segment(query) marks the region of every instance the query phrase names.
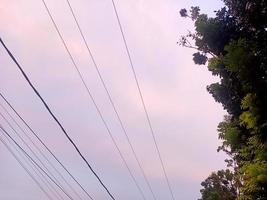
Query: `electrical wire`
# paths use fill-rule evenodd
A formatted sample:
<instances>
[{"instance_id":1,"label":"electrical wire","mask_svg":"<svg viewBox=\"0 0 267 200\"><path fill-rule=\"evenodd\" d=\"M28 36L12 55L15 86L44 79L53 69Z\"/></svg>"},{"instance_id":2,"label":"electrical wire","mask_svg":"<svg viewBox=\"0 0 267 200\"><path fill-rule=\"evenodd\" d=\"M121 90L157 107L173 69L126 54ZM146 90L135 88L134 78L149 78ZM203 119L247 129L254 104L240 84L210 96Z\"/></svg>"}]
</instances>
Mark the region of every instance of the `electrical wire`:
<instances>
[{"instance_id":1,"label":"electrical wire","mask_svg":"<svg viewBox=\"0 0 267 200\"><path fill-rule=\"evenodd\" d=\"M122 26L118 12L114 0L111 0L116 17L119 27L123 40L123 42L125 46L126 51L130 64L134 77L138 90L139 94L142 104L146 117L152 136L156 149L161 165L168 188L170 193L173 200L175 200L175 198L169 181L164 164L162 158L158 145L156 139L150 118L144 100L142 92L140 86L135 69L128 46L124 32Z\"/></svg>"},{"instance_id":2,"label":"electrical wire","mask_svg":"<svg viewBox=\"0 0 267 200\"><path fill-rule=\"evenodd\" d=\"M11 124L4 115L0 112L0 115L8 125L18 137L23 143L30 151L34 156L41 164L43 167L55 182L57 182L58 186L59 184L60 186L65 192L66 193L67 193L66 191L55 176L53 174L46 166L38 156L27 143L20 135ZM54 191L61 197L62 200L63 198L61 196L54 187L53 185L49 184Z\"/></svg>"},{"instance_id":3,"label":"electrical wire","mask_svg":"<svg viewBox=\"0 0 267 200\"><path fill-rule=\"evenodd\" d=\"M64 200L63 198L55 188L51 182L50 183L48 179L40 170L40 169L35 166L34 163L29 160L26 160L28 159L24 157L25 155L21 154L23 153L19 151L16 145L15 145L11 142L10 138L8 138L5 134L4 136L6 139L19 155L24 161L25 162L29 165L31 169L36 175L43 183L48 189L52 194L53 192L54 198L55 196L57 200Z\"/></svg>"},{"instance_id":4,"label":"electrical wire","mask_svg":"<svg viewBox=\"0 0 267 200\"><path fill-rule=\"evenodd\" d=\"M83 191L91 200L95 200L92 197L78 181L70 172L64 165L56 156L50 149L42 140L38 135L29 125L22 117L17 111L11 104L3 95L0 91L0 95L1 97L5 102L13 111L30 131L37 139L45 148L52 156L60 165L74 181ZM12 118L11 114L10 117Z\"/></svg>"},{"instance_id":5,"label":"electrical wire","mask_svg":"<svg viewBox=\"0 0 267 200\"><path fill-rule=\"evenodd\" d=\"M31 138L26 132L18 123L12 116L4 106L0 103L0 105L2 108L8 115L17 126L20 130L27 138L33 145L42 156L47 162L61 178L68 186L75 195L81 200L83 199L81 197L70 184L58 170L48 158L35 143ZM5 117L0 113L0 114L9 125L14 131L14 129ZM50 174L56 181L56 178L54 178L51 172L49 172L49 171L41 161L42 164L47 170ZM16 134L18 134L17 131ZM34 151L33 154L35 154ZM57 182L59 182L58 179ZM21 138L20 135L19 137Z\"/></svg>"},{"instance_id":6,"label":"electrical wire","mask_svg":"<svg viewBox=\"0 0 267 200\"><path fill-rule=\"evenodd\" d=\"M53 200L52 198L42 186L34 176L27 168L22 162L15 154L13 151L8 145L2 138L0 135L0 140L2 143L12 155L19 164L26 172L35 183L42 191L47 197L48 199Z\"/></svg>"},{"instance_id":7,"label":"electrical wire","mask_svg":"<svg viewBox=\"0 0 267 200\"><path fill-rule=\"evenodd\" d=\"M4 43L0 37L0 41L3 46L9 55L15 63L19 69L23 76L26 80L35 93L41 101L51 116L58 125L64 134L73 146L79 155L86 164L90 170L94 175L102 186L106 191L111 198L111 199L115 200L115 199L109 190L91 166L85 157L80 151L78 147L70 137L69 135L63 126L59 121L46 102L37 90L33 85L28 77L15 58L9 50Z\"/></svg>"},{"instance_id":8,"label":"electrical wire","mask_svg":"<svg viewBox=\"0 0 267 200\"><path fill-rule=\"evenodd\" d=\"M59 30L59 29L45 1L46 0L42 0L42 1L51 20L60 38L62 43L68 54L79 76L86 90L98 113L110 137L124 164L132 179L141 195L144 200L146 200L145 196L142 190L134 176L130 168L127 163L127 162L122 153L119 147L112 134L110 129L107 124L104 118L89 89L89 88L85 82L85 81L72 55L69 50L63 37Z\"/></svg>"},{"instance_id":9,"label":"electrical wire","mask_svg":"<svg viewBox=\"0 0 267 200\"><path fill-rule=\"evenodd\" d=\"M69 0L66 0L69 7L72 15L74 19L80 34L85 45L88 53L91 59L99 77L107 95L110 103L114 111L119 122L121 128L126 138L132 152L137 163L139 167L143 177L152 195L154 200L156 200L156 198L151 186L151 185L148 180L147 176L135 151L131 141L124 125L117 109L106 84L102 76L97 63L96 62L91 50L90 49L87 41L80 25L73 9L71 4Z\"/></svg>"},{"instance_id":10,"label":"electrical wire","mask_svg":"<svg viewBox=\"0 0 267 200\"><path fill-rule=\"evenodd\" d=\"M60 189L70 200L74 200L71 196L66 193L62 187L52 178L51 177L35 160L17 143L11 136L3 127L4 126L0 125L0 129L6 134L7 137L11 139L14 144L18 147L29 160L35 164L33 165L36 165L42 172L43 173Z\"/></svg>"}]
</instances>

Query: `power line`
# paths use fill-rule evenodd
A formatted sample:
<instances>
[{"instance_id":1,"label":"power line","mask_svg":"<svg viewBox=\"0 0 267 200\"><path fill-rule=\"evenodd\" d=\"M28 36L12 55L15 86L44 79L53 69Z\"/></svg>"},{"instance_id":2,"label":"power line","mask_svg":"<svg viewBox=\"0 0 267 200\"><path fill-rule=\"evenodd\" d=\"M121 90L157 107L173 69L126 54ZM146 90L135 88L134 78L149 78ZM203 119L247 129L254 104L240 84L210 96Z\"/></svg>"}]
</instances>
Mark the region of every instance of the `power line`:
<instances>
[{"instance_id":1,"label":"power line","mask_svg":"<svg viewBox=\"0 0 267 200\"><path fill-rule=\"evenodd\" d=\"M36 175L43 183L54 196L58 200L64 200L63 198L55 188L54 186L40 170L31 160L27 159L27 156L25 159L25 154L22 153L18 148L11 140L7 135L6 136L2 130L1 131L3 135L6 139L10 145L11 146L14 148L17 153L23 160L26 164L28 164L31 169Z\"/></svg>"},{"instance_id":2,"label":"power line","mask_svg":"<svg viewBox=\"0 0 267 200\"><path fill-rule=\"evenodd\" d=\"M26 155L19 151L18 147L14 144L12 140L5 134L3 134L3 135L10 144L16 151L19 155L24 161L24 162L28 163L28 164L41 181L44 183L51 193L55 196L57 200L64 200L60 193L57 190L54 186L42 172L32 161L27 158L29 157L24 158ZM14 133L14 131L13 127L9 127L13 130ZM6 121L5 119L6 123L9 123ZM8 124L9 126L11 125L9 124ZM1 130L2 132L4 131L2 130ZM3 116L2 117L3 119Z\"/></svg>"},{"instance_id":3,"label":"power line","mask_svg":"<svg viewBox=\"0 0 267 200\"><path fill-rule=\"evenodd\" d=\"M38 173L43 177L44 181L43 181L45 185L49 188L50 191L54 193L55 197L59 200L59 199L64 200L64 199L54 186L53 183L55 183L58 188L62 191L69 197L69 196L62 187L62 186L53 179L55 177L51 177L51 175L47 175L49 174L35 161L34 160L26 151L22 149L20 145L12 138L10 134L8 134L6 130L0 125L0 128L3 133L6 133L4 134L3 134L8 141L9 139L10 144L15 148L18 153L21 153L16 149L19 148L33 166L32 168L33 170L36 169L35 173L37 174L40 179L42 179L38 174ZM5 120L13 131L16 133L16 132L12 126L10 126L9 122ZM52 182L52 183L49 181L50 179ZM27 144L25 145L29 148L27 145ZM16 136L20 137L19 135ZM72 198L69 199L73 200ZM25 160L24 157L23 159ZM47 178L48 176L48 180Z\"/></svg>"},{"instance_id":4,"label":"power line","mask_svg":"<svg viewBox=\"0 0 267 200\"><path fill-rule=\"evenodd\" d=\"M52 156L61 166L68 174L76 183L84 192L91 200L95 200L92 197L84 188L70 172L64 165L56 156L50 149L42 140L38 135L29 125L16 110L10 103L3 95L0 91L0 95L2 98L6 103L20 119L24 124L37 139L45 148ZM10 117L12 118L11 114ZM5 110L7 111L6 108Z\"/></svg>"},{"instance_id":5,"label":"power line","mask_svg":"<svg viewBox=\"0 0 267 200\"><path fill-rule=\"evenodd\" d=\"M63 198L58 192L55 188L53 184L47 180L47 176L46 178L43 173L33 164L33 166L29 165L34 172L39 178L46 186L50 191L50 192L54 194L55 197L59 200L59 199L64 200ZM5 134L4 136L9 142L13 147L26 163L27 163L27 160L24 158L16 147ZM23 142L25 144L24 140L21 137L14 129L4 116L3 116L1 112L0 114L5 121L9 126ZM25 145L29 148L27 144ZM33 162L29 161L28 162L32 163Z\"/></svg>"},{"instance_id":6,"label":"power line","mask_svg":"<svg viewBox=\"0 0 267 200\"><path fill-rule=\"evenodd\" d=\"M62 43L68 54L79 76L86 90L96 109L108 133L124 164L132 179L141 195L144 200L146 199L142 190L134 176L124 157L113 136L110 129L107 124L104 118L89 89L89 88L85 82L85 81L72 55L69 50L63 37L59 30L59 29L49 9L46 4L45 0L42 0L42 1L51 20L60 38ZM77 20L70 5L68 1L68 4L70 7L72 13L76 22L77 22ZM95 63L94 59L93 62Z\"/></svg>"},{"instance_id":7,"label":"power line","mask_svg":"<svg viewBox=\"0 0 267 200\"><path fill-rule=\"evenodd\" d=\"M34 176L21 161L15 154L13 151L8 145L2 138L0 135L0 140L4 145L7 149L13 156L19 164L26 172L31 178L35 183L42 191L47 197L48 199L53 200L52 198L42 186L37 180Z\"/></svg>"},{"instance_id":8,"label":"power line","mask_svg":"<svg viewBox=\"0 0 267 200\"><path fill-rule=\"evenodd\" d=\"M73 9L69 0L66 0L76 24L83 41L86 47L88 53L91 59L99 77L107 95L111 105L112 105L114 111L121 127L129 145L136 161L137 162L140 169L147 185L148 185L149 189L152 194L154 200L156 200L156 198L151 186L149 182L146 174L142 166L134 149L132 144L125 127L124 125L117 109L105 82L102 76L97 63L96 62L94 57L90 49L87 41L84 35L80 25L75 14Z\"/></svg>"},{"instance_id":9,"label":"power line","mask_svg":"<svg viewBox=\"0 0 267 200\"><path fill-rule=\"evenodd\" d=\"M24 161L24 162L28 163L28 164L37 176L43 183L48 189L56 198L58 200L64 200L63 198L55 188L54 186L40 170L40 169L35 166L33 162L23 157L26 156L21 154L23 153L19 151L16 145L14 145L6 135L3 136L7 139L11 146L13 146L13 147L19 155L20 156L21 156Z\"/></svg>"},{"instance_id":10,"label":"power line","mask_svg":"<svg viewBox=\"0 0 267 200\"><path fill-rule=\"evenodd\" d=\"M70 200L74 200L71 196L66 193L62 187L52 178L51 177L35 160L17 143L11 136L2 126L1 124L0 127L0 128L4 134L6 134L7 137L11 139L14 144L18 147L29 160L35 164L33 165L36 165L48 178L61 190Z\"/></svg>"},{"instance_id":11,"label":"power line","mask_svg":"<svg viewBox=\"0 0 267 200\"><path fill-rule=\"evenodd\" d=\"M23 143L30 151L34 156L41 164L44 168L50 175L57 184L60 185L65 192L66 193L67 193L58 180L53 174L46 166L42 161L32 149L27 143L20 135L11 124L1 112L0 111L0 115L8 125L19 138ZM60 196L61 196L51 184L49 182L49 184L56 193ZM62 196L61 199L63 199Z\"/></svg>"},{"instance_id":12,"label":"power line","mask_svg":"<svg viewBox=\"0 0 267 200\"><path fill-rule=\"evenodd\" d=\"M42 156L47 162L55 171L68 186L72 191L80 200L82 200L81 196L80 196L68 182L64 177L57 169L44 153L41 150L35 143L31 138L25 131L17 122L3 105L0 102L0 105L2 108L8 115L21 131L33 145ZM14 129L5 117L0 113L0 114L9 125L15 132L23 142L24 144L25 142L27 146L29 149L29 147L25 141L23 141L23 139ZM59 182L53 175L46 167L43 162L38 159L40 158L37 158L45 168L56 181ZM35 157L37 156L31 149L31 151L35 156Z\"/></svg>"},{"instance_id":13,"label":"power line","mask_svg":"<svg viewBox=\"0 0 267 200\"><path fill-rule=\"evenodd\" d=\"M52 173L45 165L37 155L27 143L20 135L11 124L4 115L0 112L0 115L8 125L19 138L23 143L30 151L41 164L54 180L55 181L62 187L58 180L56 178Z\"/></svg>"},{"instance_id":14,"label":"power line","mask_svg":"<svg viewBox=\"0 0 267 200\"><path fill-rule=\"evenodd\" d=\"M102 186L106 191L111 198L111 199L115 200L115 199L109 190L97 174L93 169L87 160L84 156L80 151L76 144L74 142L70 137L65 129L51 110L47 103L46 102L42 97L35 87L33 85L24 71L16 60L15 58L9 50L4 43L0 37L0 41L3 46L9 55L15 63L26 80L35 93L39 98L49 113L58 125L64 134L73 146L79 155L86 164L90 170L94 175Z\"/></svg>"},{"instance_id":15,"label":"power line","mask_svg":"<svg viewBox=\"0 0 267 200\"><path fill-rule=\"evenodd\" d=\"M146 107L141 89L139 83L136 72L135 73L135 68L133 64L131 56L126 39L122 26L118 12L114 0L111 0L112 2L113 7L117 20L119 27L123 40L126 50L126 51L130 64L134 77L138 90L142 104L146 117L155 146L164 174L168 187L170 193L173 200L175 200L175 198L169 181L165 168L160 151L155 137L154 131L152 127L151 121Z\"/></svg>"}]
</instances>

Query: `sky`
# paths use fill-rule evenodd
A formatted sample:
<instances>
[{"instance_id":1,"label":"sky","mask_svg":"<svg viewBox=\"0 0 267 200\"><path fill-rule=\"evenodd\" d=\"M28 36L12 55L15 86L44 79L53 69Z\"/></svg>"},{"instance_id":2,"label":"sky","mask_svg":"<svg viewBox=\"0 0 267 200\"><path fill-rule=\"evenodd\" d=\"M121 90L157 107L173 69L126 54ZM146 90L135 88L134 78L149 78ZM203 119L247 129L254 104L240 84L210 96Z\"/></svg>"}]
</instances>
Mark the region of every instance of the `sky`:
<instances>
[{"instance_id":1,"label":"sky","mask_svg":"<svg viewBox=\"0 0 267 200\"><path fill-rule=\"evenodd\" d=\"M199 5L202 11L211 15L223 5L220 1L191 0L187 1L175 0L115 0L140 85L162 157L176 200L195 200L200 197L201 182L213 171L224 168L225 155L216 151L220 143L216 131L217 125L223 118L225 112L206 90L206 86L218 80L203 66L196 66L192 60L193 51L176 45L180 36L193 29L192 21L179 17L179 9ZM80 79L67 54L46 12L41 0L0 0L0 31L2 39L13 53L29 77L92 166L116 198L131 200L142 199L129 175ZM101 73L127 131L133 146L158 200L171 199L141 102L113 9L111 0L70 0ZM0 47L0 90L49 147L94 198L98 200L110 199L75 151L29 86L3 48ZM130 168L144 192L147 200L153 199L140 171L95 69L83 43L65 0L47 0L47 4L91 92ZM9 200L23 199L32 200L43 200L48 199L0 142L0 199ZM21 145L19 138L15 135L1 117L0 122ZM65 173L66 178L81 195L86 197ZM59 165L42 149L45 153L62 172ZM0 112L7 116L1 107ZM0 102L7 108L2 99ZM18 127L14 126L19 133ZM32 140L37 141L31 136Z\"/></svg>"}]
</instances>

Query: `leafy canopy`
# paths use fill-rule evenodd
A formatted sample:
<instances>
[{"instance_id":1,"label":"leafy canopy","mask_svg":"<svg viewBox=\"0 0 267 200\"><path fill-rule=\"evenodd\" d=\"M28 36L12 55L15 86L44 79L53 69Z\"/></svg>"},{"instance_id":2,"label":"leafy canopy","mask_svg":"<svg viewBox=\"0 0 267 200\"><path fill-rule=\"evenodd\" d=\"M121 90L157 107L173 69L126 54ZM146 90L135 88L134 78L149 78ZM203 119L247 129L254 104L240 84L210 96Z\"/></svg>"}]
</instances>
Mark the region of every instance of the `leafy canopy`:
<instances>
[{"instance_id":1,"label":"leafy canopy","mask_svg":"<svg viewBox=\"0 0 267 200\"><path fill-rule=\"evenodd\" d=\"M224 151L230 157L226 161L228 167L232 167L232 173L228 170L221 170L210 175L202 184L203 188L201 191L202 196L201 200L230 200L234 199L243 200L263 200L267 199L266 193L267 179L267 0L223 0L226 6L215 12L215 17L210 17L206 14L202 14L199 7L192 7L188 12L185 8L180 11L180 16L192 19L195 25L195 30L180 38L179 44L185 47L197 50L193 55L194 62L199 65L206 65L209 71L215 76L219 77L220 81L207 86L208 92L214 97L215 101L220 102L228 114L218 126L219 139L222 139L222 145L218 147L218 151Z\"/></svg>"}]
</instances>

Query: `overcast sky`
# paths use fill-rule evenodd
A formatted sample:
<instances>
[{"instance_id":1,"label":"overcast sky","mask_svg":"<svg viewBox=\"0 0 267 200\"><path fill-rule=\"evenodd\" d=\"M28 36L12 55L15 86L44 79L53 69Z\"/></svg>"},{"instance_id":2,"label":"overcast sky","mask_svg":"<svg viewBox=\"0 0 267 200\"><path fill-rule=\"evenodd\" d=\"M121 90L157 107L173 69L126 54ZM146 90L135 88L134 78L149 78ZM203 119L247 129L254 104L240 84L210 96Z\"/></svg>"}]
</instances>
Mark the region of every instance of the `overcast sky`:
<instances>
[{"instance_id":1,"label":"overcast sky","mask_svg":"<svg viewBox=\"0 0 267 200\"><path fill-rule=\"evenodd\" d=\"M200 183L213 171L224 168L224 155L216 152L217 147L220 143L217 138L216 128L225 113L206 90L207 85L218 80L202 66L195 66L192 60L192 51L181 47L176 44L180 36L193 29L193 24L188 20L179 17L179 10L184 7L188 8L193 5L199 5L203 12L211 14L222 5L220 1L188 0L116 0L118 10L132 56L143 94L170 182L177 200L196 200L200 195ZM0 0L0 29L1 37L16 57L28 75L81 150L103 181L118 200L136 200L141 198L104 126L65 51L45 10L41 0ZM114 13L111 0L69 0L72 4L90 47L135 149L158 200L171 200L145 116ZM94 198L98 200L110 199L79 157L21 75L16 67L2 47L0 47L0 90L29 123L32 127ZM138 182L144 191L147 200L151 200L152 197L144 180L103 88L73 20L65 0L47 0L48 5L92 93L110 129ZM39 200L48 199L34 183L0 142L0 200ZM0 122L18 142L19 140L1 117ZM4 114L4 110L0 107L0 112ZM73 186L82 194L78 188Z\"/></svg>"}]
</instances>

